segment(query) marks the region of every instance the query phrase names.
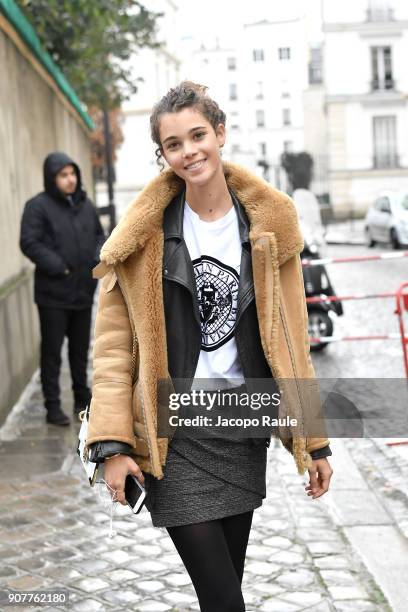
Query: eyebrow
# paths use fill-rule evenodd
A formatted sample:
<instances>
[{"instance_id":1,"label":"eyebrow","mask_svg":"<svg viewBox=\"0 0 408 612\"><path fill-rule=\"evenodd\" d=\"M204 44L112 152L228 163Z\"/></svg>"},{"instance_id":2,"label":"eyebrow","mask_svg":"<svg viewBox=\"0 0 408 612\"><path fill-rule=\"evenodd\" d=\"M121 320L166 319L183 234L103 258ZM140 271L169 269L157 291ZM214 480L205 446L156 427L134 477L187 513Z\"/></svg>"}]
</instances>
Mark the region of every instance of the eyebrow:
<instances>
[{"instance_id":1,"label":"eyebrow","mask_svg":"<svg viewBox=\"0 0 408 612\"><path fill-rule=\"evenodd\" d=\"M201 129L205 129L205 126L197 126L189 130L189 134L197 130ZM179 137L172 135L168 137L163 141L163 143L164 145L167 141L176 139Z\"/></svg>"}]
</instances>

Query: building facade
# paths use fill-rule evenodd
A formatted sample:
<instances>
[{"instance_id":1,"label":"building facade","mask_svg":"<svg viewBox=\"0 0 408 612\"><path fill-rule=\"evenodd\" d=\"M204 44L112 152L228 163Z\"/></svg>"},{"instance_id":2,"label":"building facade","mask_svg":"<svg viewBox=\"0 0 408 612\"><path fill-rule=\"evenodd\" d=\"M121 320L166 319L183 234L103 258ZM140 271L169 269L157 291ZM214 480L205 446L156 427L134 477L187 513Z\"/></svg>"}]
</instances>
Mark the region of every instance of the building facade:
<instances>
[{"instance_id":1,"label":"building facade","mask_svg":"<svg viewBox=\"0 0 408 612\"><path fill-rule=\"evenodd\" d=\"M307 86L308 79L307 70L307 43L305 22L302 16L283 21L266 21L244 26L243 46L245 50L243 70L245 75L245 89L246 93L243 108L244 142L253 153L257 163L266 162L265 177L284 189L284 175L280 168L280 157L283 152L296 152L304 150L304 117L302 95Z\"/></svg>"},{"instance_id":2,"label":"building facade","mask_svg":"<svg viewBox=\"0 0 408 612\"><path fill-rule=\"evenodd\" d=\"M182 67L183 77L198 81L209 86L209 92L227 114L227 141L224 151L225 157L235 162L243 164L260 174L281 188L285 188L285 177L280 165L280 156L285 151L301 151L304 147L304 132L303 91L307 88L308 80L307 41L305 21L302 16L282 21L265 20L243 26L236 45L226 48L219 44L209 48L201 45L191 53L188 61Z\"/></svg>"},{"instance_id":3,"label":"building facade","mask_svg":"<svg viewBox=\"0 0 408 612\"><path fill-rule=\"evenodd\" d=\"M408 56L408 4L400 0L353 0L353 2L335 3L330 0L324 0L323 26L324 36L324 56L323 65L327 135L328 175L332 207L336 216L362 215L382 189L408 189L408 74L405 63Z\"/></svg>"},{"instance_id":4,"label":"building facade","mask_svg":"<svg viewBox=\"0 0 408 612\"><path fill-rule=\"evenodd\" d=\"M328 205L330 201L328 174L328 129L326 111L326 96L323 75L323 67L324 47L323 42L310 47L308 72L309 76L309 86L303 93L304 129L304 148L313 158L314 163L313 170L313 180L310 188L322 204Z\"/></svg>"},{"instance_id":5,"label":"building facade","mask_svg":"<svg viewBox=\"0 0 408 612\"><path fill-rule=\"evenodd\" d=\"M154 8L155 12L161 12L163 16L158 19L157 41L164 41L158 49L141 49L131 60L135 83L138 85L138 90L122 107L124 118L122 128L124 136L124 141L118 151L115 166L116 181L115 188L116 218L120 218L127 207L148 181L157 175L158 167L156 162L155 149L150 137L150 127L149 118L154 104L173 86L179 81L179 60L177 56L177 4L171 0L156 0ZM106 185L101 183L97 186L98 202L99 207L107 204Z\"/></svg>"}]
</instances>

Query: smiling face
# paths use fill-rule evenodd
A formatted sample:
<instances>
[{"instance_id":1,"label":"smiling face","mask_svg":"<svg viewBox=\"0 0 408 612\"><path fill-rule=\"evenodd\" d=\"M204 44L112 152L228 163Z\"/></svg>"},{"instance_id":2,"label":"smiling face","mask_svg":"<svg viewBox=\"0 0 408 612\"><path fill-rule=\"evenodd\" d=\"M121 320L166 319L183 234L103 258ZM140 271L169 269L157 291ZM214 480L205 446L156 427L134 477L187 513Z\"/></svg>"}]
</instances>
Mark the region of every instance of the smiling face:
<instances>
[{"instance_id":1,"label":"smiling face","mask_svg":"<svg viewBox=\"0 0 408 612\"><path fill-rule=\"evenodd\" d=\"M224 124L219 124L215 130L201 112L192 106L176 112L162 114L160 118L160 139L162 152L167 162L176 174L191 186L202 186L208 183L217 173L222 172L222 165L219 150L225 143L225 128Z\"/></svg>"}]
</instances>

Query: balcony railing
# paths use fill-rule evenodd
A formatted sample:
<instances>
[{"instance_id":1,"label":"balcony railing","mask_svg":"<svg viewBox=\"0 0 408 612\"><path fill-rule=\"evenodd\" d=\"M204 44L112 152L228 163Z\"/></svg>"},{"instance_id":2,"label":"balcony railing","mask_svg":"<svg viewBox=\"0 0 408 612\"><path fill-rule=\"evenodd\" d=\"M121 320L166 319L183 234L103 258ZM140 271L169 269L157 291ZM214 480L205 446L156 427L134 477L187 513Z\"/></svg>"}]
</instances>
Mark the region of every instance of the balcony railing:
<instances>
[{"instance_id":1,"label":"balcony railing","mask_svg":"<svg viewBox=\"0 0 408 612\"><path fill-rule=\"evenodd\" d=\"M377 79L379 78L374 78L371 82L371 87L372 91L376 91L391 90L395 89L395 83L394 78L390 77L383 80Z\"/></svg>"},{"instance_id":2,"label":"balcony railing","mask_svg":"<svg viewBox=\"0 0 408 612\"><path fill-rule=\"evenodd\" d=\"M399 156L395 153L383 153L381 154L377 154L373 156L373 169L390 169L399 167Z\"/></svg>"}]
</instances>

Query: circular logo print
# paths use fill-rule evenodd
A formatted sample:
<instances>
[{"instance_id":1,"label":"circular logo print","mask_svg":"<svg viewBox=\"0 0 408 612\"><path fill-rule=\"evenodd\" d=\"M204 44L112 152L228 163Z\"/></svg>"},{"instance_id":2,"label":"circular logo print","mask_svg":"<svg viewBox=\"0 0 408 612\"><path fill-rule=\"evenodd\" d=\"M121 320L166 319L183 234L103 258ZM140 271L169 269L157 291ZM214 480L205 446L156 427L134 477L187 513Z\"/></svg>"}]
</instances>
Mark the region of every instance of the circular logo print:
<instances>
[{"instance_id":1,"label":"circular logo print","mask_svg":"<svg viewBox=\"0 0 408 612\"><path fill-rule=\"evenodd\" d=\"M224 264L218 260L209 256L203 256L193 262L200 313L202 336L202 350L209 351L215 350L227 342L233 337L236 319L239 278L238 273L231 267Z\"/></svg>"}]
</instances>

